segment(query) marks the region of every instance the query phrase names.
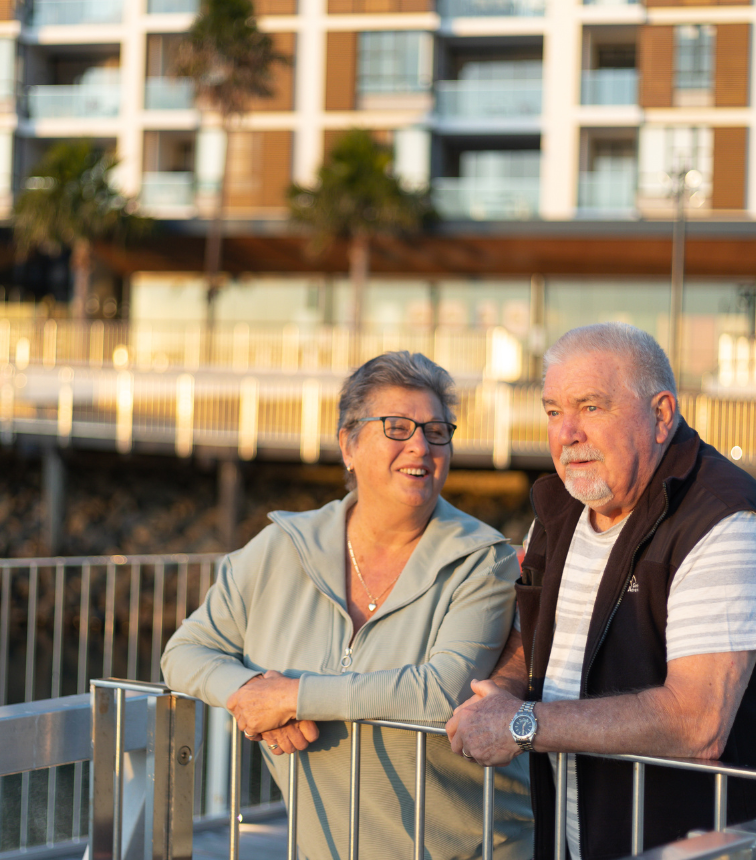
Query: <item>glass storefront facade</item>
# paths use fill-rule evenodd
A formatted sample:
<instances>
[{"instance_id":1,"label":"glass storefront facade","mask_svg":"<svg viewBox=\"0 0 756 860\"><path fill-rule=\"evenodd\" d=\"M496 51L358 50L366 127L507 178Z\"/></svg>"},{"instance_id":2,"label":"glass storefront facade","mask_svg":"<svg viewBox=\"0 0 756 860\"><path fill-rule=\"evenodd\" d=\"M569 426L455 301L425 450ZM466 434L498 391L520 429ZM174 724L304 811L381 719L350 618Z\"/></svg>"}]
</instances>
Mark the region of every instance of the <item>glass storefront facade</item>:
<instances>
[{"instance_id":1,"label":"glass storefront facade","mask_svg":"<svg viewBox=\"0 0 756 860\"><path fill-rule=\"evenodd\" d=\"M651 333L665 349L669 346L670 314L670 288L668 279L550 277L533 286L529 279L423 279L371 278L363 300L365 332L380 334L400 334L437 329L464 332L504 328L522 345L524 372L537 366L528 360L572 327L607 321L627 322ZM324 326L350 326L354 299L349 279L314 276L286 278L267 276L231 280L218 297L215 316L219 324L243 321L261 327L299 326L304 331ZM718 384L721 338L753 338L756 321L756 291L753 283L735 280L688 279L684 290L681 388L696 389ZM131 297L132 319L139 322L203 322L205 307L203 280L194 275L141 273L133 278ZM531 308L532 301L543 304L542 312Z\"/></svg>"}]
</instances>

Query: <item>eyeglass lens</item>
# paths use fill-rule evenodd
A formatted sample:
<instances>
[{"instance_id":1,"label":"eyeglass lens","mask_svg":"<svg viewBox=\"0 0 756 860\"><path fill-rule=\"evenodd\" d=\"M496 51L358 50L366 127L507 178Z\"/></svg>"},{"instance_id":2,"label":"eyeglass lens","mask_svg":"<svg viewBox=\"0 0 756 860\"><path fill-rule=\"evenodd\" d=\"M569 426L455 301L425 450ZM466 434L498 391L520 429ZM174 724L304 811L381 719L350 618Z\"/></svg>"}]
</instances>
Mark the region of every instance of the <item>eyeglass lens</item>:
<instances>
[{"instance_id":1,"label":"eyeglass lens","mask_svg":"<svg viewBox=\"0 0 756 860\"><path fill-rule=\"evenodd\" d=\"M386 417L383 422L386 436L396 441L405 441L413 435L418 424L411 419L400 417ZM428 422L423 425L423 431L427 441L431 444L448 444L451 439L452 427L444 422Z\"/></svg>"}]
</instances>

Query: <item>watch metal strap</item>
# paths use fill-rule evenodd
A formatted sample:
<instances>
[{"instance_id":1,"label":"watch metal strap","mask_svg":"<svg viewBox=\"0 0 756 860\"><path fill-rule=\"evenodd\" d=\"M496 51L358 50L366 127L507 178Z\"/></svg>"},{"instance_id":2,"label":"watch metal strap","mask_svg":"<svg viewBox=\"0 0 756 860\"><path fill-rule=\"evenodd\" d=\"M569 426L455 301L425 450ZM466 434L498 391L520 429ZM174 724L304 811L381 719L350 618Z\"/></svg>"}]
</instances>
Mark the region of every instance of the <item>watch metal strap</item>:
<instances>
[{"instance_id":1,"label":"watch metal strap","mask_svg":"<svg viewBox=\"0 0 756 860\"><path fill-rule=\"evenodd\" d=\"M535 701L528 701L523 703L519 710L519 713L530 714L535 721L534 709L536 704ZM526 739L517 739L516 741L521 750L528 752L535 751L532 742L535 735L528 740Z\"/></svg>"}]
</instances>

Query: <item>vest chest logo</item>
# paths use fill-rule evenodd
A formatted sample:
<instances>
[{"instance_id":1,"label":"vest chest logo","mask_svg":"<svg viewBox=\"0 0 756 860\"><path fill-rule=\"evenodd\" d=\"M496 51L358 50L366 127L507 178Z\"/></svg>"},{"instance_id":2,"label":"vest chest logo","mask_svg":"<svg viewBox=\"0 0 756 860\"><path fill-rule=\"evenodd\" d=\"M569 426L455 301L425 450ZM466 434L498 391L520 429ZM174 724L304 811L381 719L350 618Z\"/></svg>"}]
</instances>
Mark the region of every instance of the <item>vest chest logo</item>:
<instances>
[{"instance_id":1,"label":"vest chest logo","mask_svg":"<svg viewBox=\"0 0 756 860\"><path fill-rule=\"evenodd\" d=\"M639 593L639 586L635 574L633 574L630 581L627 591L629 593Z\"/></svg>"}]
</instances>

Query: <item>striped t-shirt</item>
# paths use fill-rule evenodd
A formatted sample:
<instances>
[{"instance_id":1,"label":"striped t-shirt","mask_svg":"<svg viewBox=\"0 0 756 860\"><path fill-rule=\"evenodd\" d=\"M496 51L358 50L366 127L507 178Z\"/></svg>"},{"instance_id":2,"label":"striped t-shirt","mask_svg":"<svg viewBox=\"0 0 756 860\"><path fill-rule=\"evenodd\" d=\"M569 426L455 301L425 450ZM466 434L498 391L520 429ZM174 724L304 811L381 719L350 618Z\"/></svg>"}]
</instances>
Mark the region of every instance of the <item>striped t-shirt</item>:
<instances>
[{"instance_id":1,"label":"striped t-shirt","mask_svg":"<svg viewBox=\"0 0 756 860\"><path fill-rule=\"evenodd\" d=\"M756 649L756 514L747 510L724 519L696 544L673 578L667 608L667 661L693 655ZM613 546L629 517L605 532L598 532L592 527L587 506L575 530L566 560L557 604L554 637L544 685L543 702L579 698L582 667L589 626L600 581ZM577 808L577 786L574 754L568 757L567 839L573 860L580 859ZM552 766L556 767L556 754L551 754ZM629 590L639 587L631 579Z\"/></svg>"}]
</instances>

